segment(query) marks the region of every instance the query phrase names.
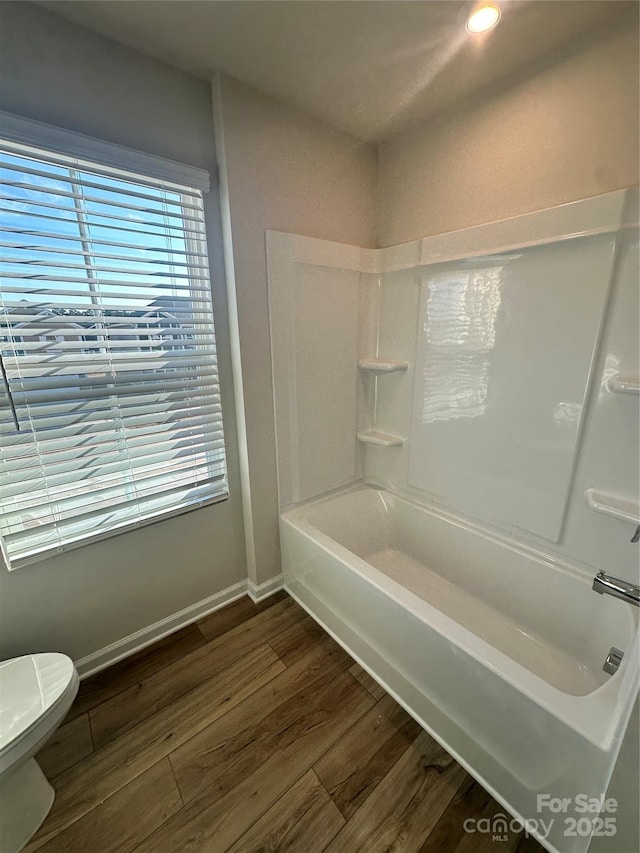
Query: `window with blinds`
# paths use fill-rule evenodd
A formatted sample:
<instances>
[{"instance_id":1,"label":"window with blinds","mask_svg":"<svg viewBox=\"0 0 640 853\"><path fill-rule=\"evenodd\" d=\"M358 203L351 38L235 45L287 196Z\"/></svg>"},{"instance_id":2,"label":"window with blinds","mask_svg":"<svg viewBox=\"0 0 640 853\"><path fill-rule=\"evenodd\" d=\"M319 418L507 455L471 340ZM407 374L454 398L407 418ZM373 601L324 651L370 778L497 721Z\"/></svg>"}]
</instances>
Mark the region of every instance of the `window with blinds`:
<instances>
[{"instance_id":1,"label":"window with blinds","mask_svg":"<svg viewBox=\"0 0 640 853\"><path fill-rule=\"evenodd\" d=\"M224 440L201 188L159 178L156 157L152 177L0 137L0 536L6 563L11 569L50 553L217 500L227 496Z\"/></svg>"}]
</instances>

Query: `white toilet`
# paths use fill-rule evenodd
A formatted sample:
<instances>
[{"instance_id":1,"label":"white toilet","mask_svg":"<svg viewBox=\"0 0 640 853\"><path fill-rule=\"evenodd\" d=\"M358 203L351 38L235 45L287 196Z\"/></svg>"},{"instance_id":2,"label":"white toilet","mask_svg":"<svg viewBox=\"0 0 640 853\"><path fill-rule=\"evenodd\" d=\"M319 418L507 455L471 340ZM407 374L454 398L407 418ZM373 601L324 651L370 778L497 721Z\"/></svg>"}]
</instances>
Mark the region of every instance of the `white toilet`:
<instances>
[{"instance_id":1,"label":"white toilet","mask_svg":"<svg viewBox=\"0 0 640 853\"><path fill-rule=\"evenodd\" d=\"M47 816L54 799L54 791L33 757L43 746L60 724L69 710L78 690L79 678L72 660L65 655L57 653L43 653L20 657L0 662L0 853L17 853L33 835Z\"/></svg>"}]
</instances>

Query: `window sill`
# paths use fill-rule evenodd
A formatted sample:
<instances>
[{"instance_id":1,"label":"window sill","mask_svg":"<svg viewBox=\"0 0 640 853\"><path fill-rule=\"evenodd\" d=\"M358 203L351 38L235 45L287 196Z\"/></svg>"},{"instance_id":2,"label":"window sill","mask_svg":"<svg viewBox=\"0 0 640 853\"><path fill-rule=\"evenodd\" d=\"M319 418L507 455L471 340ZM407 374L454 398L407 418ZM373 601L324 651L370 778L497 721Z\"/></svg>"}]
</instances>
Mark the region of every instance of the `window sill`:
<instances>
[{"instance_id":1,"label":"window sill","mask_svg":"<svg viewBox=\"0 0 640 853\"><path fill-rule=\"evenodd\" d=\"M3 554L3 561L6 569L11 572L44 560L50 559L73 550L138 529L162 522L175 517L228 500L230 494L226 491L214 497L175 509L161 511L145 518L134 521L128 521L100 533L93 533L80 537L61 546L50 546L29 554L14 559L10 566Z\"/></svg>"}]
</instances>

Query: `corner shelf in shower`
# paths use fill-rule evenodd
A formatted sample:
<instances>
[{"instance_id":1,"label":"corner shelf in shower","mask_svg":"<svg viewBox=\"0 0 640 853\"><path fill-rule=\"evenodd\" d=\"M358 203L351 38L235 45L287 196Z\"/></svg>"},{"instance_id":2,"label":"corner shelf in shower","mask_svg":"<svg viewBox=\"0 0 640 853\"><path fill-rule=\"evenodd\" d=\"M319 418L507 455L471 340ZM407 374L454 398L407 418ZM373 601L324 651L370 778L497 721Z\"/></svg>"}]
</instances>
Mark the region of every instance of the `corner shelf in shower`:
<instances>
[{"instance_id":1,"label":"corner shelf in shower","mask_svg":"<svg viewBox=\"0 0 640 853\"><path fill-rule=\"evenodd\" d=\"M590 488L585 493L588 506L593 510L602 514L637 524L640 524L640 502L615 494L603 492L596 489Z\"/></svg>"},{"instance_id":2,"label":"corner shelf in shower","mask_svg":"<svg viewBox=\"0 0 640 853\"><path fill-rule=\"evenodd\" d=\"M403 437L392 434L378 432L374 430L370 430L358 433L357 438L359 442L384 447L389 447L400 446L404 444L405 440Z\"/></svg>"},{"instance_id":3,"label":"corner shelf in shower","mask_svg":"<svg viewBox=\"0 0 640 853\"><path fill-rule=\"evenodd\" d=\"M640 393L640 376L624 376L617 374L608 380L608 386L611 391L621 393L639 395Z\"/></svg>"},{"instance_id":4,"label":"corner shelf in shower","mask_svg":"<svg viewBox=\"0 0 640 853\"><path fill-rule=\"evenodd\" d=\"M388 373L402 371L406 371L409 365L407 361L394 360L378 358L366 358L360 360L358 364L360 370L375 373Z\"/></svg>"}]
</instances>

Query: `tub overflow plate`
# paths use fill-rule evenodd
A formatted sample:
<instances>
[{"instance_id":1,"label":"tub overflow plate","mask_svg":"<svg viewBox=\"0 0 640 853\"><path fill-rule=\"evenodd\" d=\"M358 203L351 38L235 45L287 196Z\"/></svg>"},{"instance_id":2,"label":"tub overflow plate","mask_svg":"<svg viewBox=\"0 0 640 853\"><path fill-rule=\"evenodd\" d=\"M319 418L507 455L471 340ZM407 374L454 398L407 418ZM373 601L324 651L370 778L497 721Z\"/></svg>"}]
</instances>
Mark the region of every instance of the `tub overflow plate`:
<instances>
[{"instance_id":1,"label":"tub overflow plate","mask_svg":"<svg viewBox=\"0 0 640 853\"><path fill-rule=\"evenodd\" d=\"M622 661L624 654L624 652L612 646L604 662L603 669L608 674L612 675L616 673Z\"/></svg>"}]
</instances>

